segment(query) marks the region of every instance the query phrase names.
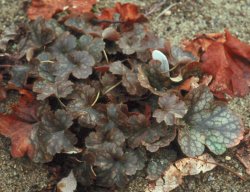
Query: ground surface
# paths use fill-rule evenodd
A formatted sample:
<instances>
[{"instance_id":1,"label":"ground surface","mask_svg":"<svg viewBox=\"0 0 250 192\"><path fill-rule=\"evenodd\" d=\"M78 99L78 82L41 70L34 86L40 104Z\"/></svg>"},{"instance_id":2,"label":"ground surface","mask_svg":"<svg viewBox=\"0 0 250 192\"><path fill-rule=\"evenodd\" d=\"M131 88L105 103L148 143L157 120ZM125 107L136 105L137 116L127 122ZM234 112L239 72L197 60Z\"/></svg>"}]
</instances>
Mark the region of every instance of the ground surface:
<instances>
[{"instance_id":1,"label":"ground surface","mask_svg":"<svg viewBox=\"0 0 250 192\"><path fill-rule=\"evenodd\" d=\"M192 38L192 35L205 32L221 32L226 28L243 40L250 43L250 0L167 0L165 4L157 11L149 15L150 24L156 33L170 40L176 45L182 38ZM42 165L35 165L26 159L16 160L12 159L9 154L9 140L0 137L0 192L28 192L37 191L48 184L46 167ZM218 167L212 171L207 173L185 178L184 183L182 186L174 190L174 192L248 192L250 188L250 181L243 181L223 168ZM0 30L13 23L16 24L25 19L23 9L23 4L24 0L0 0ZM244 123L249 129L250 125L250 96L243 99L236 99L231 102L230 107L236 112L242 115ZM236 149L231 149L224 155L215 157L217 161L233 169L237 172L246 176L244 168L235 156ZM124 192L143 192L146 183L142 175L137 176ZM129 1L121 0L121 2L133 2L139 4L145 13L149 13L152 7L160 2L165 2L162 0L146 0L148 1L135 0ZM101 0L98 7L111 6L114 0ZM160 17L156 17L170 5L174 6Z\"/></svg>"}]
</instances>

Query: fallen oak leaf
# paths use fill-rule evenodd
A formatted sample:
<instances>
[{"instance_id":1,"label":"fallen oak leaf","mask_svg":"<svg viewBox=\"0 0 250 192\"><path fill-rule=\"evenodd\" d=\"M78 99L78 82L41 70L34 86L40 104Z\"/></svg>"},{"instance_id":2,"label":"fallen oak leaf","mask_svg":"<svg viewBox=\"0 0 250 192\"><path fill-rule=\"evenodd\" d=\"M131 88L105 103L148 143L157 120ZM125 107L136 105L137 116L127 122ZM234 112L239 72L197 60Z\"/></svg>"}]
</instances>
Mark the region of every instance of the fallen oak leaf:
<instances>
[{"instance_id":1,"label":"fallen oak leaf","mask_svg":"<svg viewBox=\"0 0 250 192\"><path fill-rule=\"evenodd\" d=\"M115 7L111 8L104 8L101 13L98 17L101 21L114 21L114 18L116 14L119 14L120 18L120 22L122 22L124 30L125 29L131 27L131 24L136 23L146 22L147 20L147 19L143 14L139 13L139 8L137 5L130 3L121 4L119 2L115 4ZM101 23L102 27L105 28L109 26L109 23ZM125 25L130 25L129 27Z\"/></svg>"},{"instance_id":2,"label":"fallen oak leaf","mask_svg":"<svg viewBox=\"0 0 250 192\"><path fill-rule=\"evenodd\" d=\"M27 11L28 18L31 20L35 20L37 18L41 16L48 20L49 19L53 17L53 15L59 12L63 11L67 9L68 10L73 14L79 14L91 11L92 7L96 2L96 0L73 0L75 1L69 0L32 0L31 4Z\"/></svg>"},{"instance_id":3,"label":"fallen oak leaf","mask_svg":"<svg viewBox=\"0 0 250 192\"><path fill-rule=\"evenodd\" d=\"M183 40L182 44L185 51L187 51L191 53L198 58L200 58L201 54L205 52L212 43L216 42L220 43L224 43L225 41L225 37L223 33L211 33L209 34L204 34L196 35L196 38L192 40Z\"/></svg>"},{"instance_id":4,"label":"fallen oak leaf","mask_svg":"<svg viewBox=\"0 0 250 192\"><path fill-rule=\"evenodd\" d=\"M19 102L18 102L12 106L12 114L0 114L0 134L11 139L12 146L11 147L11 153L13 157L21 157L27 154L30 158L34 155L35 151L31 143L30 137L32 129L32 125L36 120L37 119L36 115L36 111L38 107L38 105L35 101L33 95L25 90L20 90L21 94L23 94L23 95L19 100Z\"/></svg>"},{"instance_id":5,"label":"fallen oak leaf","mask_svg":"<svg viewBox=\"0 0 250 192\"><path fill-rule=\"evenodd\" d=\"M11 153L13 157L21 157L25 155L27 153L29 157L33 157L34 149L31 143L30 137L32 128L32 124L25 122L24 122L15 116L13 115L6 115L0 114L0 123L1 121L0 128L0 134L11 139L12 146L11 147Z\"/></svg>"},{"instance_id":6,"label":"fallen oak leaf","mask_svg":"<svg viewBox=\"0 0 250 192\"><path fill-rule=\"evenodd\" d=\"M250 91L250 51L250 45L240 41L240 40L233 36L226 30L225 33L217 34L209 34L201 36L194 40L186 46L185 50L191 51L195 55L199 57L201 54L201 70L206 73L213 76L213 80L209 86L214 95L219 98L223 99L227 98L225 94L232 96L239 96L241 97L247 95Z\"/></svg>"}]
</instances>

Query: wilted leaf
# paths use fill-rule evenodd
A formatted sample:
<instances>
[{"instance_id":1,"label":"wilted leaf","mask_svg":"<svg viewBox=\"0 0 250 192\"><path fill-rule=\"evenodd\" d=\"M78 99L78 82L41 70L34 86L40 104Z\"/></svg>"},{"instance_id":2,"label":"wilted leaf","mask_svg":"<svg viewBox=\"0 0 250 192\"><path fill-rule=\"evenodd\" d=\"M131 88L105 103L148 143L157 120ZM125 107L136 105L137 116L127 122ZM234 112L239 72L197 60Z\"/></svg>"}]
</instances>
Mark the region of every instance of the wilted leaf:
<instances>
[{"instance_id":1,"label":"wilted leaf","mask_svg":"<svg viewBox=\"0 0 250 192\"><path fill-rule=\"evenodd\" d=\"M63 11L67 9L72 13L76 14L80 14L85 12L89 12L92 8L92 7L96 2L96 0L73 0L75 1L67 0L32 0L30 7L28 9L27 14L29 18L29 19L33 20L41 16L45 18L45 19L49 19L53 17L53 15L59 12Z\"/></svg>"},{"instance_id":2,"label":"wilted leaf","mask_svg":"<svg viewBox=\"0 0 250 192\"><path fill-rule=\"evenodd\" d=\"M160 178L154 183L149 185L145 191L146 192L168 192L174 189L180 185L181 185L183 181L183 177L189 175L195 175L200 173L201 172L205 173L206 172L211 170L216 167L215 161L209 154L205 154L203 155L198 157L194 159L192 158L184 158L176 162L175 163L175 164L170 166L165 172L162 178Z\"/></svg>"},{"instance_id":3,"label":"wilted leaf","mask_svg":"<svg viewBox=\"0 0 250 192\"><path fill-rule=\"evenodd\" d=\"M146 89L145 89L141 86L139 80L138 82L137 73L136 74L135 70L131 70L121 63L121 61L117 61L112 63L111 62L109 70L112 74L121 75L122 75L122 83L125 88L126 88L127 92L131 95L136 95L141 96L146 93Z\"/></svg>"},{"instance_id":4,"label":"wilted leaf","mask_svg":"<svg viewBox=\"0 0 250 192\"><path fill-rule=\"evenodd\" d=\"M57 184L57 191L60 192L73 192L75 191L77 186L77 182L75 177L73 171L71 171L68 176L61 179Z\"/></svg>"},{"instance_id":5,"label":"wilted leaf","mask_svg":"<svg viewBox=\"0 0 250 192\"><path fill-rule=\"evenodd\" d=\"M156 95L163 96L166 94L166 90L165 89L169 86L170 82L170 81L160 70L160 65L156 65L150 65L144 68L140 65L139 67L138 65L138 81L140 82L141 86L149 90L154 94Z\"/></svg>"},{"instance_id":6,"label":"wilted leaf","mask_svg":"<svg viewBox=\"0 0 250 192\"><path fill-rule=\"evenodd\" d=\"M163 120L166 124L167 125L174 125L176 122L176 118L181 118L186 114L187 110L187 108L184 102L179 99L175 94L167 93L167 94L161 97L159 97L158 103L161 109L154 110L153 117L155 117L158 123L161 123Z\"/></svg>"},{"instance_id":7,"label":"wilted leaf","mask_svg":"<svg viewBox=\"0 0 250 192\"><path fill-rule=\"evenodd\" d=\"M225 104L221 102L215 102L212 94L206 86L201 86L196 89L194 89L186 96L185 100L189 108L188 113L183 117L187 125L183 128L179 129L178 136L178 141L180 145L183 152L188 156L194 156L201 155L205 148L205 144L213 153L218 155L224 153L226 149L237 145L243 137L243 130L242 123L239 117L229 110Z\"/></svg>"}]
</instances>

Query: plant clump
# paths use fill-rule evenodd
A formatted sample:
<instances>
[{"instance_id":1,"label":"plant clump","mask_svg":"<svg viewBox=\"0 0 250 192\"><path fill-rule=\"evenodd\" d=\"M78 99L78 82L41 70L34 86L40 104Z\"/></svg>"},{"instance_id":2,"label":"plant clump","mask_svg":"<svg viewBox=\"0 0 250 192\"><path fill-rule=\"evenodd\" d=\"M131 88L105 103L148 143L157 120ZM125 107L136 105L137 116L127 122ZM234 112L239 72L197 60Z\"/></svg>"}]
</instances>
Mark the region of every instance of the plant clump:
<instances>
[{"instance_id":1,"label":"plant clump","mask_svg":"<svg viewBox=\"0 0 250 192\"><path fill-rule=\"evenodd\" d=\"M119 187L125 187L129 180L140 171L145 171L150 181L159 179L175 159L176 155L172 148L177 142L183 154L190 157L195 157L203 154L205 148L218 155L224 153L226 149L237 145L243 137L243 129L240 118L229 110L225 101L218 101L218 89L214 90L214 85L219 82L218 72L212 82L212 87L205 83L204 73L215 74L207 70L207 65L212 65L208 57L211 53L211 47L203 53L201 61L194 50L186 47L188 51L175 47L171 47L169 43L153 34L146 23L146 17L139 12L139 8L132 4L116 4L114 8L104 9L100 15L93 13L89 9L79 13L71 3L66 11L57 5L48 14L44 15L43 11L48 9L49 1L45 1L40 5L44 8L36 15L37 1L33 1L27 15L33 20L18 28L15 36L5 37L1 40L0 70L0 101L7 99L8 92L13 91L20 95L20 99L11 107L11 112L7 114L0 113L0 134L10 138L12 143L11 152L14 157L20 157L27 155L35 162L51 162L58 163L67 172L73 174L81 188L91 191L101 187L112 189ZM163 64L152 58L152 53L155 49L167 56L168 61ZM228 58L232 62L234 56L240 52L235 49ZM230 54L231 40L223 45ZM167 154L161 158L152 155L159 152ZM192 78L196 79L196 86L187 83ZM241 65L249 69L245 64L246 60L242 60ZM232 38L227 31L226 38ZM235 76L243 72L235 71ZM168 154L175 158L167 158ZM244 80L250 77L244 75ZM183 89L184 82L187 89ZM126 15L126 11L131 14Z\"/></svg>"}]
</instances>

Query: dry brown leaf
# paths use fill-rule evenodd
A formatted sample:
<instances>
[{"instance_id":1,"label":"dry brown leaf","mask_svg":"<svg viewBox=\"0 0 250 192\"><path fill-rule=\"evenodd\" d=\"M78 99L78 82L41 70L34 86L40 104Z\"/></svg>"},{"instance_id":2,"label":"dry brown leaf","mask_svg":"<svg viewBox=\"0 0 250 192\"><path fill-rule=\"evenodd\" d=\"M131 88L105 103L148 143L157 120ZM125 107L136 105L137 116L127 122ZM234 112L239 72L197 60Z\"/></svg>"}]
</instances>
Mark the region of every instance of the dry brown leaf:
<instances>
[{"instance_id":1,"label":"dry brown leaf","mask_svg":"<svg viewBox=\"0 0 250 192\"><path fill-rule=\"evenodd\" d=\"M180 185L183 181L183 177L189 175L195 175L200 173L200 172L204 173L211 170L216 167L216 163L214 159L210 155L206 153L196 158L184 158L176 162L167 169L162 177L158 179L154 184L150 183L146 189L145 192L168 192L174 189Z\"/></svg>"}]
</instances>

